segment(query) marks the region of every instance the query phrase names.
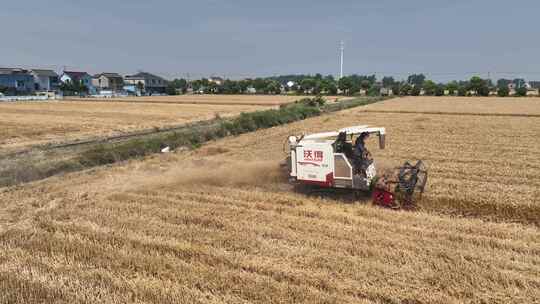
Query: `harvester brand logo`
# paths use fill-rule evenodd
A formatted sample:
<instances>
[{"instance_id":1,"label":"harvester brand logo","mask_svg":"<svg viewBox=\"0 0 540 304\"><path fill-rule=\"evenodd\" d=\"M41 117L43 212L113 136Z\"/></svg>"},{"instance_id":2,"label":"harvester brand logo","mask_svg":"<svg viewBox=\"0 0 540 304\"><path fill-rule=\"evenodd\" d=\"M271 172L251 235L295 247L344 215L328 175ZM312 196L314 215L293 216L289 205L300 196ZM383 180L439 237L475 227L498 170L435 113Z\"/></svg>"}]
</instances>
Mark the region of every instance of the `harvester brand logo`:
<instances>
[{"instance_id":1,"label":"harvester brand logo","mask_svg":"<svg viewBox=\"0 0 540 304\"><path fill-rule=\"evenodd\" d=\"M305 161L322 162L323 160L323 151L304 150L304 159Z\"/></svg>"}]
</instances>

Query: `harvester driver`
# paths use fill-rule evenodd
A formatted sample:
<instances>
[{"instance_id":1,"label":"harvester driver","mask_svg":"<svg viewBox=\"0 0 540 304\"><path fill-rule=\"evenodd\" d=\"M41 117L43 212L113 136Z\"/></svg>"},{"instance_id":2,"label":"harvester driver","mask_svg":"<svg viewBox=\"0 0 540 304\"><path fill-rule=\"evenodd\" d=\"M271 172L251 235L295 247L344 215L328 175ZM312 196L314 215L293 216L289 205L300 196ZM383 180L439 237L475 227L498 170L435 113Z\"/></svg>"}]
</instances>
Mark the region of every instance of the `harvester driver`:
<instances>
[{"instance_id":1,"label":"harvester driver","mask_svg":"<svg viewBox=\"0 0 540 304\"><path fill-rule=\"evenodd\" d=\"M353 147L351 143L347 141L347 136L346 132L340 132L336 140L333 144L334 152L337 153L343 153L348 159L353 158Z\"/></svg>"},{"instance_id":2,"label":"harvester driver","mask_svg":"<svg viewBox=\"0 0 540 304\"><path fill-rule=\"evenodd\" d=\"M371 153L366 149L365 142L370 136L368 132L362 132L355 142L354 153L354 160L355 170L354 174L365 174L366 170L372 162Z\"/></svg>"}]
</instances>

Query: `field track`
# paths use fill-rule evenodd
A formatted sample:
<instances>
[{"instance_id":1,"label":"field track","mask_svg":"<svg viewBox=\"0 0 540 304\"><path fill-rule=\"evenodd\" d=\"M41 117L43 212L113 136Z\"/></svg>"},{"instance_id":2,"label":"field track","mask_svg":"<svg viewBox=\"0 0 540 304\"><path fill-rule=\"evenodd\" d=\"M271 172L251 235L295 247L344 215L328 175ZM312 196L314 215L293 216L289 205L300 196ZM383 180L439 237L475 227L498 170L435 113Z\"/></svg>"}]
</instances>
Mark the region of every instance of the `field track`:
<instances>
[{"instance_id":1,"label":"field track","mask_svg":"<svg viewBox=\"0 0 540 304\"><path fill-rule=\"evenodd\" d=\"M416 114L439 115L446 115L469 116L486 116L519 117L523 117L540 118L540 114L511 113L481 113L459 112L453 112L431 111L408 111L404 110L400 111L382 110L371 110L367 109L362 112L371 113L382 113L405 114Z\"/></svg>"},{"instance_id":2,"label":"field track","mask_svg":"<svg viewBox=\"0 0 540 304\"><path fill-rule=\"evenodd\" d=\"M278 106L282 104L290 103L310 96L284 95L179 95L177 96L156 96L134 97L124 97L108 99L91 99L91 101L100 102L117 102L140 103L175 104L208 105L217 105L256 106ZM330 101L337 99L343 100L348 99L350 97L335 96L325 97ZM74 98L71 100L82 100L78 98Z\"/></svg>"},{"instance_id":3,"label":"field track","mask_svg":"<svg viewBox=\"0 0 540 304\"><path fill-rule=\"evenodd\" d=\"M442 113L462 115L468 114L475 115L489 115L520 114L527 116L535 117L540 116L540 97L517 98L475 97L405 97L403 98L389 100L376 104L369 105L363 110L402 113L414 113L416 112L430 114L438 114Z\"/></svg>"}]
</instances>

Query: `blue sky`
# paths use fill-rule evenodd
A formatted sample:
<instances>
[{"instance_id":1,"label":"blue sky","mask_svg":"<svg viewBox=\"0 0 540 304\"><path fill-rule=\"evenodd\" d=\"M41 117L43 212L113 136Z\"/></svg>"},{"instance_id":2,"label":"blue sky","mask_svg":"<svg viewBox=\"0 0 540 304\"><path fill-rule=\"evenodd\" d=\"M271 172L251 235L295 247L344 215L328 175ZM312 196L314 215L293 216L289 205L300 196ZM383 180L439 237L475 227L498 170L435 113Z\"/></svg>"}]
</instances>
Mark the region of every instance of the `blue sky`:
<instances>
[{"instance_id":1,"label":"blue sky","mask_svg":"<svg viewBox=\"0 0 540 304\"><path fill-rule=\"evenodd\" d=\"M0 66L43 67L77 69L92 72L117 72L125 74L143 70L169 77L196 77L218 75L234 78L296 73L319 73L336 75L339 71L338 52L340 39L345 41L345 73L388 75L402 78L411 73L422 72L437 80L462 79L476 74L485 77L489 71L491 78L522 76L531 79L540 79L540 37L539 33L540 1L524 0L519 2L470 0L440 1L415 0L403 1L329 1L307 0L287 1L239 1L108 0L79 1L67 0L28 0L3 2L0 11Z\"/></svg>"}]
</instances>

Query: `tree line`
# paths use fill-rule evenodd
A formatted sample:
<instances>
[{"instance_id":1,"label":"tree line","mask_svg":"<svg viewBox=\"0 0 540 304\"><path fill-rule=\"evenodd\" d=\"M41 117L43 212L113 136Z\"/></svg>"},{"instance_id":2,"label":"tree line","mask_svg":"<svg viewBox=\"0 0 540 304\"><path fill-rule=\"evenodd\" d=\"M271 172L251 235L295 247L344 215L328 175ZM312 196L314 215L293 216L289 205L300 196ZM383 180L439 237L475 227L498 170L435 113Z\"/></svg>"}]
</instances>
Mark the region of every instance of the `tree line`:
<instances>
[{"instance_id":1,"label":"tree line","mask_svg":"<svg viewBox=\"0 0 540 304\"><path fill-rule=\"evenodd\" d=\"M429 79L423 74L413 74L402 80L397 80L390 76L385 76L379 81L375 75L360 75L354 74L337 79L330 75L324 76L320 74L311 75L306 74L288 75L238 80L224 79L217 80L204 78L191 81L184 79L176 79L170 82L167 89L169 95L183 94L192 89L194 93L215 94L243 94L247 93L266 94L330 95L345 95L350 96L362 94L370 96L387 95L414 96L423 95L434 96L451 95L466 96L470 95L489 96L491 92L496 92L498 96L508 96L510 92L509 84L514 84L516 96L527 96L526 80L522 79L500 79L494 84L491 79L486 79L476 76L464 81L453 81L445 83L438 83Z\"/></svg>"},{"instance_id":2,"label":"tree line","mask_svg":"<svg viewBox=\"0 0 540 304\"><path fill-rule=\"evenodd\" d=\"M384 76L380 80L374 75L360 75L354 74L337 79L330 75L324 76L320 74L311 75L307 74L299 74L297 75L285 75L269 77L237 80L225 79L211 79L205 78L189 81L185 79L175 79L169 82L165 92L170 95L185 94L189 89L196 93L213 94L273 94L322 95L344 95L348 96L361 95L374 96L385 95L414 96L423 95L434 96L451 95L466 96L470 95L481 96L489 96L492 92L502 97L510 95L510 84L514 90L513 95L518 96L527 96L527 82L523 78L509 79L498 79L495 84L489 79L485 79L475 76L465 81L453 81L445 83L438 83L429 79L423 74L413 74L402 80L397 80L390 76ZM68 82L61 84L59 88L66 96L73 95L88 94L88 88L81 82ZM7 95L17 93L15 89L0 86L0 93ZM534 81L528 83L540 88L540 82ZM142 91L142 83L137 86Z\"/></svg>"}]
</instances>

